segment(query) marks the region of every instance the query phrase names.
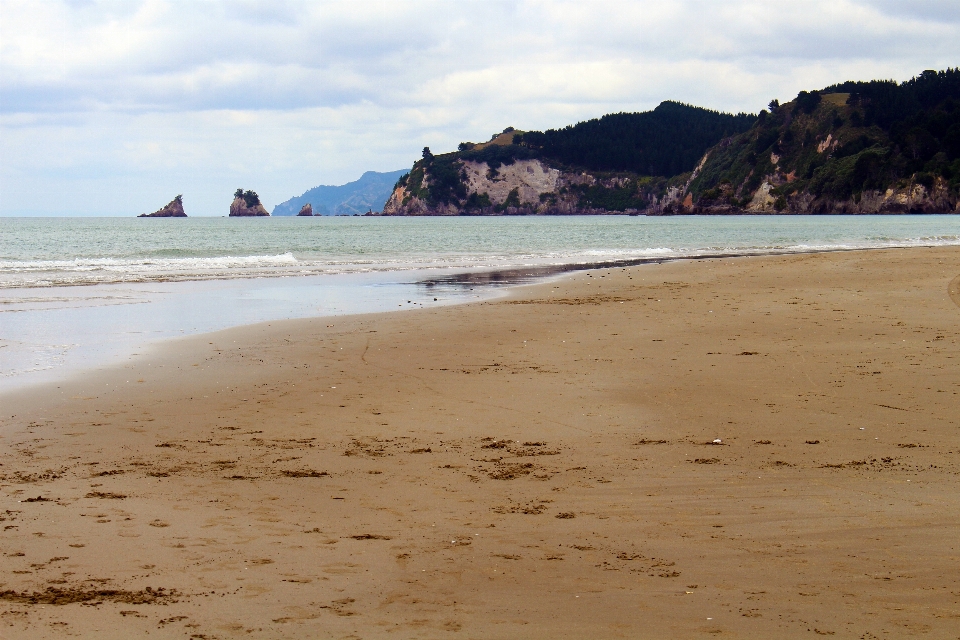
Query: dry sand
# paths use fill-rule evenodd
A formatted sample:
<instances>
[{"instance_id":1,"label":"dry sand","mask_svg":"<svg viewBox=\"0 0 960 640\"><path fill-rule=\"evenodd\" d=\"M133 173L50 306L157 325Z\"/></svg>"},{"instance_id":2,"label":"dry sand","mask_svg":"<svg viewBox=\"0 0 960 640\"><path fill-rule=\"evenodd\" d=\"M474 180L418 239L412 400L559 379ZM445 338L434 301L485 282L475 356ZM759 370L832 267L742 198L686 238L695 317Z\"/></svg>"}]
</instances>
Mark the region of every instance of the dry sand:
<instances>
[{"instance_id":1,"label":"dry sand","mask_svg":"<svg viewBox=\"0 0 960 640\"><path fill-rule=\"evenodd\" d=\"M1 637L341 638L661 638L732 637L956 638L960 629L960 248L939 248L691 261L585 273L516 290L506 299L474 305L366 316L271 323L187 339L123 367L2 400L0 465Z\"/></svg>"}]
</instances>

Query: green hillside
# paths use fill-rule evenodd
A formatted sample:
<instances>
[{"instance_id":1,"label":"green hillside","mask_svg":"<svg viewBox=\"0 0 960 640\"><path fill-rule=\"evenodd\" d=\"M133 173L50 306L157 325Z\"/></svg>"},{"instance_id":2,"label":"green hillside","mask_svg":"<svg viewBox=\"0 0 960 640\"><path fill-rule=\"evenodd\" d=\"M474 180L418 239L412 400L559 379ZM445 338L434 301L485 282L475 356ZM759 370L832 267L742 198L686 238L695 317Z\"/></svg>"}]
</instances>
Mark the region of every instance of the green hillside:
<instances>
[{"instance_id":1,"label":"green hillside","mask_svg":"<svg viewBox=\"0 0 960 640\"><path fill-rule=\"evenodd\" d=\"M775 100L756 116L727 114L669 101L648 112L612 114L556 130L520 132L510 128L483 144L461 143L457 152L433 155L427 147L408 175L402 176L383 211L391 215L630 213L663 214L960 212L960 70L926 71L907 81L850 81L815 91L801 91L794 100L782 105ZM519 161L529 177L509 168Z\"/></svg>"},{"instance_id":2,"label":"green hillside","mask_svg":"<svg viewBox=\"0 0 960 640\"><path fill-rule=\"evenodd\" d=\"M668 101L649 112L611 114L557 130L528 132L514 137L516 142L534 152L536 156L565 166L596 171L627 171L641 175L669 177L692 170L706 150L724 138L750 129L757 117L745 114L732 115Z\"/></svg>"},{"instance_id":3,"label":"green hillside","mask_svg":"<svg viewBox=\"0 0 960 640\"><path fill-rule=\"evenodd\" d=\"M771 187L769 195L776 211L842 211L855 209L866 194L909 189L915 185L922 186L931 199L938 192L941 199L955 201L960 188L960 70L950 69L941 72L927 71L908 81L847 82L811 92L801 92L792 102L782 105L772 102L769 111L761 111L753 129L724 141L715 148L689 190L701 212L735 212L756 201L756 193L766 181ZM931 200L922 209L939 206Z\"/></svg>"},{"instance_id":4,"label":"green hillside","mask_svg":"<svg viewBox=\"0 0 960 640\"><path fill-rule=\"evenodd\" d=\"M617 211L645 206L646 201L638 191L652 184L663 185L668 177L691 171L707 149L725 137L749 130L757 117L746 114L732 115L673 102L665 102L650 112L611 114L557 130L516 132L511 127L485 144L461 143L457 152L435 155L425 148L423 156L396 185L407 190L408 198L417 197L431 206L454 205L468 211L489 208L490 202L467 192L461 161L487 162L494 176L500 167L522 160L536 159L566 172L589 171L605 177L614 174L629 181L631 185L619 184L613 188L602 187L583 188L579 198L583 207Z\"/></svg>"}]
</instances>

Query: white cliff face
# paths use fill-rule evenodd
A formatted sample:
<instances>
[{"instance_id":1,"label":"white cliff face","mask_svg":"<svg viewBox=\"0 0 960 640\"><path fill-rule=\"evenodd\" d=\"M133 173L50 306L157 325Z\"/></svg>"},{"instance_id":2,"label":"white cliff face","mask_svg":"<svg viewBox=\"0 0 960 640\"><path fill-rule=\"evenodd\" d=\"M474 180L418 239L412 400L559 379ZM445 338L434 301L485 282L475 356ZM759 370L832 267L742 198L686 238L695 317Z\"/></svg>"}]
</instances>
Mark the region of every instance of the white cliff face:
<instances>
[{"instance_id":1,"label":"white cliff face","mask_svg":"<svg viewBox=\"0 0 960 640\"><path fill-rule=\"evenodd\" d=\"M817 149L818 153L822 154L826 151L834 149L837 145L838 141L833 138L832 134L828 134L825 140L821 141L818 145Z\"/></svg>"},{"instance_id":2,"label":"white cliff face","mask_svg":"<svg viewBox=\"0 0 960 640\"><path fill-rule=\"evenodd\" d=\"M803 192L791 195L786 201L787 206L783 213L802 213L885 214L930 210L944 213L953 212L960 212L960 203L951 199L947 182L941 178L937 178L931 190L917 182L900 188L889 188L883 191L877 190L865 190L856 198L836 201L830 200L818 200L811 193ZM777 213L775 206L776 198L771 192L773 187L788 183L788 177L777 172L768 176L754 193L751 201L745 208L744 212L757 214Z\"/></svg>"},{"instance_id":3,"label":"white cliff face","mask_svg":"<svg viewBox=\"0 0 960 640\"><path fill-rule=\"evenodd\" d=\"M560 179L560 171L546 166L537 160L518 160L512 164L500 166L495 175L491 178L489 166L485 163L466 161L462 164L466 175L465 183L468 193L487 194L492 204L497 205L503 204L512 190L517 189L521 204L535 206L539 204L539 196L544 193L551 193L557 190Z\"/></svg>"},{"instance_id":4,"label":"white cliff face","mask_svg":"<svg viewBox=\"0 0 960 640\"><path fill-rule=\"evenodd\" d=\"M754 194L752 200L747 207L746 210L751 213L770 213L775 211L774 205L775 201L775 197L770 193L774 185L767 181L764 181Z\"/></svg>"},{"instance_id":5,"label":"white cliff face","mask_svg":"<svg viewBox=\"0 0 960 640\"><path fill-rule=\"evenodd\" d=\"M551 168L537 160L520 160L508 165L502 165L494 173L487 164L471 161L462 161L461 166L464 184L468 196L485 194L489 199L488 208L505 205L512 192L516 191L520 207L536 212L545 206L540 199L541 193L555 194L566 180L559 170ZM383 215L458 215L462 210L455 204L428 205L420 196L429 186L431 177L428 170L424 173L419 186L398 186L391 195L383 209Z\"/></svg>"}]
</instances>

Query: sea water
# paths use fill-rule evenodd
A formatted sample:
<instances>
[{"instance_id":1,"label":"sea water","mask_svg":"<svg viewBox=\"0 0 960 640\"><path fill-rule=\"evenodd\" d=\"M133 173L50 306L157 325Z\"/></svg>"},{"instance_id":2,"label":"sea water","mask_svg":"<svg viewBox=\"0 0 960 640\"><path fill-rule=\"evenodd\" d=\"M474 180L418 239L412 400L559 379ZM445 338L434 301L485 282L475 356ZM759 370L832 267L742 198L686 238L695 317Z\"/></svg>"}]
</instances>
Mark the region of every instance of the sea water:
<instances>
[{"instance_id":1,"label":"sea water","mask_svg":"<svg viewBox=\"0 0 960 640\"><path fill-rule=\"evenodd\" d=\"M279 319L422 308L496 295L495 289L479 283L507 284L567 269L607 263L631 264L653 259L960 244L960 216L771 216L679 217L579 216L545 217L386 218L370 217L125 219L115 218L0 218L0 392L52 379L133 356L150 344L166 338ZM478 277L492 272L513 274L509 277Z\"/></svg>"}]
</instances>

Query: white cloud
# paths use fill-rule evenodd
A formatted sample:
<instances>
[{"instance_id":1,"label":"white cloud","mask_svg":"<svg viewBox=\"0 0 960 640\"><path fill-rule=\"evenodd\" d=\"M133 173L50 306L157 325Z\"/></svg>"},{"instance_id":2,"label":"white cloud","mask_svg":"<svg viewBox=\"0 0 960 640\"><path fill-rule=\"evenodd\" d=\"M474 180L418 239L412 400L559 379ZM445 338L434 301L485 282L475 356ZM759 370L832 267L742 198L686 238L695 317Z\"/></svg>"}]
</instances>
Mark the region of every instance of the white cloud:
<instances>
[{"instance_id":1,"label":"white cloud","mask_svg":"<svg viewBox=\"0 0 960 640\"><path fill-rule=\"evenodd\" d=\"M0 2L0 216L31 212L129 214L155 208L182 191L190 212L219 215L236 186L257 189L270 206L319 183L342 183L369 169L408 167L425 144L438 151L452 149L458 141L484 139L508 125L526 129L559 126L608 112L651 109L665 98L724 110L758 111L771 98L790 99L796 92L848 79L908 78L924 69L958 65L960 54L960 9L954 1L831 0L757 1L462 0L267 2Z\"/></svg>"}]
</instances>

